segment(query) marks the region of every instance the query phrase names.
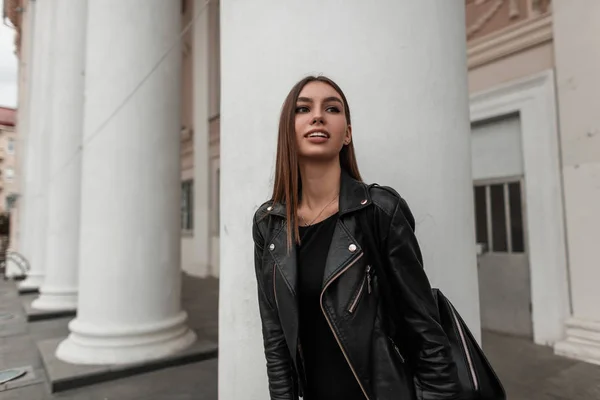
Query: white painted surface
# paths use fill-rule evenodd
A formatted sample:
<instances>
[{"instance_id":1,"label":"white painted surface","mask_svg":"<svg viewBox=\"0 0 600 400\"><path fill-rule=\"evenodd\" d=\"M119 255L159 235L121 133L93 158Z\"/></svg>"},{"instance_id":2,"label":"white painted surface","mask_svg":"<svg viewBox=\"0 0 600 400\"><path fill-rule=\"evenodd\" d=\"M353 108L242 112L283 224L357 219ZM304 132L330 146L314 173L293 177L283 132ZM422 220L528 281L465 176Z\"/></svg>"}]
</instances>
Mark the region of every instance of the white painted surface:
<instances>
[{"instance_id":1,"label":"white painted surface","mask_svg":"<svg viewBox=\"0 0 600 400\"><path fill-rule=\"evenodd\" d=\"M568 225L577 230L577 236L569 234L569 259L571 267L572 292L572 298L575 317L600 322L600 295L598 286L600 282L600 265L597 254L597 249L600 242L600 232L598 227L600 222L600 163L588 163L575 166L564 166L563 171L567 203Z\"/></svg>"},{"instance_id":2,"label":"white painted surface","mask_svg":"<svg viewBox=\"0 0 600 400\"><path fill-rule=\"evenodd\" d=\"M473 180L500 178L523 175L524 171L522 153L520 126L520 121L517 115L493 121L488 121L484 124L475 125L472 129L472 162Z\"/></svg>"},{"instance_id":3,"label":"white painted surface","mask_svg":"<svg viewBox=\"0 0 600 400\"><path fill-rule=\"evenodd\" d=\"M193 27L193 115L194 136L193 140L194 152L194 225L192 257L193 275L205 277L210 274L209 206L209 84L209 65L210 61L209 44L210 39L209 28L210 15L206 0L194 0L193 14L198 16Z\"/></svg>"},{"instance_id":4,"label":"white painted surface","mask_svg":"<svg viewBox=\"0 0 600 400\"><path fill-rule=\"evenodd\" d=\"M196 242L194 238L194 234L186 232L181 234L181 266L182 270L186 273L194 276L201 277L206 276L206 270L205 265L196 262L196 257L197 251L196 246Z\"/></svg>"},{"instance_id":5,"label":"white painted surface","mask_svg":"<svg viewBox=\"0 0 600 400\"><path fill-rule=\"evenodd\" d=\"M30 125L31 92L33 45L35 6L35 2L29 2L24 11L21 43L21 50L19 56L19 84L18 119L15 154L16 164L15 173L19 178L17 192L19 196L16 203L16 207L12 212L10 250L21 252L23 232L27 220L25 211L26 207L25 204L30 196L27 186L25 177L26 163L26 158L28 151L27 139L29 135ZM20 270L16 270L12 269L15 273L20 274ZM10 263L7 267L7 273L11 268Z\"/></svg>"},{"instance_id":6,"label":"white painted surface","mask_svg":"<svg viewBox=\"0 0 600 400\"><path fill-rule=\"evenodd\" d=\"M220 311L219 399L267 399L268 394L262 338L258 313L251 230L252 215L260 204L269 198L275 155L278 118L282 102L294 83L308 73L324 73L336 80L347 93L353 116L353 131L360 165L366 179L395 187L408 201L417 219L417 233L423 248L426 269L434 285L443 288L479 338L479 314L475 246L466 66L464 3L433 0L407 1L382 0L375 5L366 1L324 2L317 0L278 2L259 0L248 2L221 0L221 38L222 91L221 110L221 177L222 181L221 264Z\"/></svg>"},{"instance_id":7,"label":"white painted surface","mask_svg":"<svg viewBox=\"0 0 600 400\"><path fill-rule=\"evenodd\" d=\"M57 357L66 362L88 364L110 364L133 363L162 357L187 347L195 340L195 334L186 327L187 315L181 308L180 233L180 150L181 54L178 37L181 28L180 3L160 0L89 0L87 17L86 70L85 78L86 90L82 179L79 297L77 318L69 324L70 336L57 348ZM98 130L169 49L173 49L150 76L97 135Z\"/></svg>"},{"instance_id":8,"label":"white painted surface","mask_svg":"<svg viewBox=\"0 0 600 400\"><path fill-rule=\"evenodd\" d=\"M87 0L83 0L73 3L69 0L55 0L54 5L56 22L53 35L54 55L52 61L54 65L52 79L54 87L59 88L48 105L52 114L51 129L58 134L52 135L49 148L50 170L48 187L49 193L49 214L47 237L45 281L40 289L40 296L32 304L33 308L50 310L75 309L77 305L77 287L81 177L81 160L79 149L81 142L83 122L84 56Z\"/></svg>"},{"instance_id":9,"label":"white painted surface","mask_svg":"<svg viewBox=\"0 0 600 400\"><path fill-rule=\"evenodd\" d=\"M567 268L558 139L554 84L554 76L551 70L530 77L494 88L471 96L471 120L475 122L515 113L520 113L525 181L525 194L527 209L526 227L527 247L531 269L531 282L534 340L538 344L552 344L564 336L564 322L569 312L569 300L567 284Z\"/></svg>"},{"instance_id":10,"label":"white painted surface","mask_svg":"<svg viewBox=\"0 0 600 400\"><path fill-rule=\"evenodd\" d=\"M32 69L31 93L29 117L26 162L24 180L27 189L25 193L26 197L24 201L24 223L21 241L21 252L29 262L31 267L27 279L18 284L21 289L37 289L42 285L44 278L46 241L47 213L48 145L51 133L51 110L48 106L51 102L52 96L51 77L53 64L46 61L52 58L54 12L54 8L49 1L42 1L35 5Z\"/></svg>"},{"instance_id":11,"label":"white painted surface","mask_svg":"<svg viewBox=\"0 0 600 400\"><path fill-rule=\"evenodd\" d=\"M572 317L565 322L567 339L559 342L555 346L555 353L566 357L573 358L594 364L600 365L600 322L595 320L574 318Z\"/></svg>"},{"instance_id":12,"label":"white painted surface","mask_svg":"<svg viewBox=\"0 0 600 400\"><path fill-rule=\"evenodd\" d=\"M211 197L210 216L210 236L211 250L210 255L211 275L215 277L219 277L220 265L220 234L219 230L220 218L220 188L219 179L220 160L218 157L210 159L210 193Z\"/></svg>"},{"instance_id":13,"label":"white painted surface","mask_svg":"<svg viewBox=\"0 0 600 400\"><path fill-rule=\"evenodd\" d=\"M600 364L600 297L598 293L598 283L600 279L600 270L598 260L598 246L600 239L600 117L598 113L598 94L600 90L600 49L596 43L600 33L600 26L597 22L600 17L600 3L592 0L584 0L577 2L557 2L553 4L557 81L558 93L560 97L559 106L566 216L569 253L570 279L572 299L572 319L567 322L567 340L556 344L556 351L560 354ZM576 328L585 324L585 329Z\"/></svg>"}]
</instances>

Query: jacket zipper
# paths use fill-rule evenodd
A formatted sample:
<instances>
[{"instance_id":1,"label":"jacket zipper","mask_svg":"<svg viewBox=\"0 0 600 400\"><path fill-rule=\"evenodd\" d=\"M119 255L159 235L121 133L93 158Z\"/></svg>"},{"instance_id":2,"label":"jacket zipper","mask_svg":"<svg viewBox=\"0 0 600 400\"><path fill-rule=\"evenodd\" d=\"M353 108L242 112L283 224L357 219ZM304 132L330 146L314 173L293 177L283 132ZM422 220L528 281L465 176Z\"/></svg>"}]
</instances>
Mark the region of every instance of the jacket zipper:
<instances>
[{"instance_id":1,"label":"jacket zipper","mask_svg":"<svg viewBox=\"0 0 600 400\"><path fill-rule=\"evenodd\" d=\"M331 322L328 317L323 305L323 296L329 285L345 272L357 262L362 257L364 253L360 253L355 259L339 272L329 280L323 289L320 296L320 304L322 312L344 356L363 393L366 399L371 400L370 399L354 368L350 362L346 352L343 347L335 331Z\"/></svg>"},{"instance_id":2,"label":"jacket zipper","mask_svg":"<svg viewBox=\"0 0 600 400\"><path fill-rule=\"evenodd\" d=\"M370 274L371 266L367 265L364 278L363 279L360 286L357 294L355 298L351 304L348 310L351 314L354 312L357 306L362 295L364 289L365 283L367 283L368 291L369 295L371 292L371 278Z\"/></svg>"},{"instance_id":3,"label":"jacket zipper","mask_svg":"<svg viewBox=\"0 0 600 400\"><path fill-rule=\"evenodd\" d=\"M301 365L302 371L303 374L301 379L298 379L302 382L303 382L302 379L306 379L306 374L305 363L304 359L303 352L300 340L298 340L298 345L297 343L298 349L298 351ZM300 384L303 388L304 391L304 384Z\"/></svg>"},{"instance_id":4,"label":"jacket zipper","mask_svg":"<svg viewBox=\"0 0 600 400\"><path fill-rule=\"evenodd\" d=\"M463 331L455 312L452 306L450 306L451 311L457 327L463 347L465 352L468 364L472 377L475 389L475 390L479 390L479 385L469 350L467 346Z\"/></svg>"},{"instance_id":5,"label":"jacket zipper","mask_svg":"<svg viewBox=\"0 0 600 400\"><path fill-rule=\"evenodd\" d=\"M405 363L405 360L400 351L394 340L390 337L388 335L388 338L392 345L395 351L399 357L402 363Z\"/></svg>"}]
</instances>

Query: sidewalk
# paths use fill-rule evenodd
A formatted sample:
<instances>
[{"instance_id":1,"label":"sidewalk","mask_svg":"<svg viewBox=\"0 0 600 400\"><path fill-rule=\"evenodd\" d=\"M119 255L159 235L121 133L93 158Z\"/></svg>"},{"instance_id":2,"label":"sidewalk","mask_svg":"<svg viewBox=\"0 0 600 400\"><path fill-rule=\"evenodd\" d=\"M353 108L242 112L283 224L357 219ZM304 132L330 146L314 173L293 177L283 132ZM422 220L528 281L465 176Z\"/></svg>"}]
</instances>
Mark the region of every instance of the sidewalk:
<instances>
[{"instance_id":1,"label":"sidewalk","mask_svg":"<svg viewBox=\"0 0 600 400\"><path fill-rule=\"evenodd\" d=\"M504 385L507 392L507 400L600 400L600 366L590 364L561 357L554 355L552 348L548 347L535 345L529 340L485 332L483 336L483 347L485 352Z\"/></svg>"},{"instance_id":2,"label":"sidewalk","mask_svg":"<svg viewBox=\"0 0 600 400\"><path fill-rule=\"evenodd\" d=\"M10 313L14 316L8 320L0 319L0 370L11 368L31 366L31 373L21 380L15 381L14 385L23 385L11 389L0 384L0 400L51 400L55 399L72 400L211 400L217 399L217 359L184 365L53 394L50 393L44 369L35 343L39 340L58 337L65 337L68 333L67 325L71 318L62 318L27 323L22 304L25 296L18 296L14 284L0 281L0 313ZM218 337L218 279L199 279L184 275L182 297L183 306L189 314L189 326L195 330L198 337L216 341ZM36 296L26 296L31 300Z\"/></svg>"},{"instance_id":3,"label":"sidewalk","mask_svg":"<svg viewBox=\"0 0 600 400\"><path fill-rule=\"evenodd\" d=\"M217 400L217 359L210 360L162 370L54 394L50 395L35 342L45 338L66 336L69 318L27 323L24 319L21 297L15 295L13 286L0 281L0 312L15 312L15 317L8 320L0 320L0 369L31 365L33 373L29 381L24 381L22 387L6 390L0 385L0 400ZM506 388L508 400L600 400L600 367L556 356L549 347L536 346L528 340L485 332L483 338L484 349ZM183 286L183 304L190 316L189 322L199 336L214 340L218 339L218 281L214 279L199 279L185 276Z\"/></svg>"}]
</instances>

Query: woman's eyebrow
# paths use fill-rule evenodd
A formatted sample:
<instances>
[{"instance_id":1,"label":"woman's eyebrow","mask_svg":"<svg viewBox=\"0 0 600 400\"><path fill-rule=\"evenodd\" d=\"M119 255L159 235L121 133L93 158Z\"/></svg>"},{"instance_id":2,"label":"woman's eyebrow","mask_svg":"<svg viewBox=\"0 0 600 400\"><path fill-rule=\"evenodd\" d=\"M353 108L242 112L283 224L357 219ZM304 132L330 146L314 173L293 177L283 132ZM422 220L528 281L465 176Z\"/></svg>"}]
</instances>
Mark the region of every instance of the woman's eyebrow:
<instances>
[{"instance_id":1,"label":"woman's eyebrow","mask_svg":"<svg viewBox=\"0 0 600 400\"><path fill-rule=\"evenodd\" d=\"M328 97L324 99L324 102L332 102L330 101L338 102L343 105L343 103L341 99L337 97L333 96L332 97ZM300 102L313 103L313 101L311 98L303 97L299 97L297 101Z\"/></svg>"}]
</instances>

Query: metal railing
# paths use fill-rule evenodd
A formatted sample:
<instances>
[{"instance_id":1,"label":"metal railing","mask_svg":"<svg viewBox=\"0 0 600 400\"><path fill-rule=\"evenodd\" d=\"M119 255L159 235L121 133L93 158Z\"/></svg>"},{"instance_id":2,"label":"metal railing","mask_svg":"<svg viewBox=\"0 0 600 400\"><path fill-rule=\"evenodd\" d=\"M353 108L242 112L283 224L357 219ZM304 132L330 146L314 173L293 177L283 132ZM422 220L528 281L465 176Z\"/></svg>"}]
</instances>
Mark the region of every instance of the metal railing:
<instances>
[{"instance_id":1,"label":"metal railing","mask_svg":"<svg viewBox=\"0 0 600 400\"><path fill-rule=\"evenodd\" d=\"M5 280L9 279L16 280L20 280L24 279L27 275L30 269L30 265L28 260L21 254L15 251L7 251L4 260L0 260L0 276ZM19 272L19 273L7 275L9 263L15 266Z\"/></svg>"}]
</instances>

